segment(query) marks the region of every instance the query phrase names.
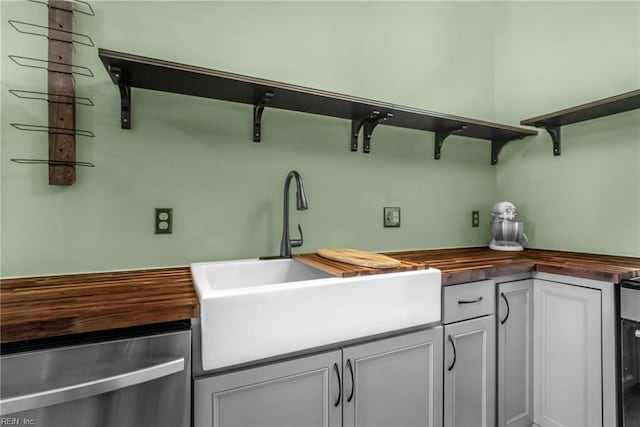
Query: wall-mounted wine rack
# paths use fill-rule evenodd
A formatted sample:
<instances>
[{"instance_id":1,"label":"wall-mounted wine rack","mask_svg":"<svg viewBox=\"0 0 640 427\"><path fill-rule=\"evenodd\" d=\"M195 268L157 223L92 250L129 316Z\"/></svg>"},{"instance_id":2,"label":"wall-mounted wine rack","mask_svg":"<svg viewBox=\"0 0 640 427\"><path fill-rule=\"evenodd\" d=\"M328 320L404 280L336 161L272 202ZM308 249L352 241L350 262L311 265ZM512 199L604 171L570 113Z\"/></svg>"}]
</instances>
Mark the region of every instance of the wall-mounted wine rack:
<instances>
[{"instance_id":1,"label":"wall-mounted wine rack","mask_svg":"<svg viewBox=\"0 0 640 427\"><path fill-rule=\"evenodd\" d=\"M57 0L42 1L31 0L48 6L48 25L44 26L10 19L9 24L19 33L31 36L41 36L48 40L48 59L33 58L15 55L8 56L16 64L23 67L45 69L48 77L47 92L38 92L12 89L8 91L20 99L48 101L48 125L12 123L13 128L23 131L38 131L48 133L48 159L10 159L18 164L47 164L49 168L49 185L72 185L76 179L76 166L94 167L93 163L76 161L76 136L95 137L91 131L76 129L75 110L76 105L93 106L93 102L88 97L75 97L75 84L74 75L93 77L93 73L88 67L73 65L73 45L80 45L94 47L94 43L89 36L72 31L74 14L95 15L90 3L78 0L71 1Z\"/></svg>"}]
</instances>

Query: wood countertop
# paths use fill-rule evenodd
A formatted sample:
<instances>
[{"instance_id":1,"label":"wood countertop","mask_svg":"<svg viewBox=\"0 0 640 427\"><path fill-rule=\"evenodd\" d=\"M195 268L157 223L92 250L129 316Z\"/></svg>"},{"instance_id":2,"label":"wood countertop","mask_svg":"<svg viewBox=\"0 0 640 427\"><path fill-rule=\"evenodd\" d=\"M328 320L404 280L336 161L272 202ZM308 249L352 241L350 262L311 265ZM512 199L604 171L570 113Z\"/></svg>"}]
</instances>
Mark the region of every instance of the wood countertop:
<instances>
[{"instance_id":1,"label":"wood countertop","mask_svg":"<svg viewBox=\"0 0 640 427\"><path fill-rule=\"evenodd\" d=\"M127 327L189 319L199 316L199 303L193 285L189 267L105 273L97 273L10 279L0 281L0 339L2 343Z\"/></svg>"},{"instance_id":2,"label":"wood countertop","mask_svg":"<svg viewBox=\"0 0 640 427\"><path fill-rule=\"evenodd\" d=\"M189 267L104 273L77 274L57 276L5 279L0 282L0 339L2 343L119 328L188 319L199 316L199 306ZM553 273L616 283L623 279L640 276L640 258L599 255L542 250L527 250L520 252L499 252L484 248L462 248L458 249L424 250L384 253L402 261L408 270L428 267L441 269L443 285L448 285L534 271ZM350 271L350 275L372 274L367 267L340 265L336 261L326 260L332 264L328 267L344 274L345 269Z\"/></svg>"},{"instance_id":3,"label":"wood countertop","mask_svg":"<svg viewBox=\"0 0 640 427\"><path fill-rule=\"evenodd\" d=\"M442 284L447 285L487 279L501 276L534 271L552 273L602 281L616 283L623 279L640 276L640 258L546 250L528 249L518 252L495 251L485 247L478 248L468 248L433 250L422 250L385 253L385 255L415 263L420 262L442 271Z\"/></svg>"}]
</instances>

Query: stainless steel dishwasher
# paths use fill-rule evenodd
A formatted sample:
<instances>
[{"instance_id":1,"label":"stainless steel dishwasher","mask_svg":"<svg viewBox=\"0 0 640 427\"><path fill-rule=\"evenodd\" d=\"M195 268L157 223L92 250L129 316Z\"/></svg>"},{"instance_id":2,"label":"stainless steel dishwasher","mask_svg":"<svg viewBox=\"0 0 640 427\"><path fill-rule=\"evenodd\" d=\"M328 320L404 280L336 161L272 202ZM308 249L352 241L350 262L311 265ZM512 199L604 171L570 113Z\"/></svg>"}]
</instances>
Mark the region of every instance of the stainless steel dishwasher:
<instances>
[{"instance_id":1,"label":"stainless steel dishwasher","mask_svg":"<svg viewBox=\"0 0 640 427\"><path fill-rule=\"evenodd\" d=\"M619 393L619 414L621 421L620 426L626 427L640 426L640 277L624 280L620 284L619 307L620 305L619 336L620 355L619 364L619 382L620 386Z\"/></svg>"},{"instance_id":2,"label":"stainless steel dishwasher","mask_svg":"<svg viewBox=\"0 0 640 427\"><path fill-rule=\"evenodd\" d=\"M153 327L134 328L123 331L73 336L11 346L3 345L0 361L1 380L0 397L0 424L5 425L50 427L189 427L191 416L191 333L189 322L174 322Z\"/></svg>"}]
</instances>

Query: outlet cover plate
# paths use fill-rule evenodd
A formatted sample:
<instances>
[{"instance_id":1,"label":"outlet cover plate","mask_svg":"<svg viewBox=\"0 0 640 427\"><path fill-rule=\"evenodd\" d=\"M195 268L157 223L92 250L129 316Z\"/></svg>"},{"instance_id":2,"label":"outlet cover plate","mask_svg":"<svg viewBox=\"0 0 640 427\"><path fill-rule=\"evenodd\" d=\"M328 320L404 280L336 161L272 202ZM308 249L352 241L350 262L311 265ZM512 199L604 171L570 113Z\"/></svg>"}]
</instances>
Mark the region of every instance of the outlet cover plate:
<instances>
[{"instance_id":1,"label":"outlet cover plate","mask_svg":"<svg viewBox=\"0 0 640 427\"><path fill-rule=\"evenodd\" d=\"M400 219L400 207L384 207L383 212L383 224L385 228L391 227L396 228L400 227L401 222Z\"/></svg>"},{"instance_id":2,"label":"outlet cover plate","mask_svg":"<svg viewBox=\"0 0 640 427\"><path fill-rule=\"evenodd\" d=\"M472 213L472 227L475 228L479 227L479 211L475 210L473 210Z\"/></svg>"},{"instance_id":3,"label":"outlet cover plate","mask_svg":"<svg viewBox=\"0 0 640 427\"><path fill-rule=\"evenodd\" d=\"M155 234L172 234L172 208L155 208Z\"/></svg>"}]
</instances>

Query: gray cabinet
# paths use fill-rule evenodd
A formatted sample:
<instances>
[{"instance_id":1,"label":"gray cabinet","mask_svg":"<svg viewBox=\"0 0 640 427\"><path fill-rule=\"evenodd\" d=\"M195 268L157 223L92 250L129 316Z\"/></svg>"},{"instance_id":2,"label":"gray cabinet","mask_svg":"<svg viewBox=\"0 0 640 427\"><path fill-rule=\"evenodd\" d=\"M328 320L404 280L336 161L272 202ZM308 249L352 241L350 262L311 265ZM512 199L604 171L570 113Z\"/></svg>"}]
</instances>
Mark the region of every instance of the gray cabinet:
<instances>
[{"instance_id":1,"label":"gray cabinet","mask_svg":"<svg viewBox=\"0 0 640 427\"><path fill-rule=\"evenodd\" d=\"M488 280L443 287L445 323L454 322L444 325L444 407L443 426L448 427L495 427L495 393L496 385L495 376L496 358L495 295L495 286L493 280Z\"/></svg>"},{"instance_id":2,"label":"gray cabinet","mask_svg":"<svg viewBox=\"0 0 640 427\"><path fill-rule=\"evenodd\" d=\"M498 362L498 375L497 390L498 402L497 415L498 427L529 427L533 421L533 279L516 281L498 284L498 313L497 317L498 331L498 350L497 354Z\"/></svg>"},{"instance_id":3,"label":"gray cabinet","mask_svg":"<svg viewBox=\"0 0 640 427\"><path fill-rule=\"evenodd\" d=\"M457 323L445 326L444 399L444 427L493 427L495 422L495 316L486 316L481 318Z\"/></svg>"},{"instance_id":4,"label":"gray cabinet","mask_svg":"<svg viewBox=\"0 0 640 427\"><path fill-rule=\"evenodd\" d=\"M324 353L194 380L194 427L335 427L344 426L381 427L426 427L442 425L442 341L443 327L433 328Z\"/></svg>"},{"instance_id":5,"label":"gray cabinet","mask_svg":"<svg viewBox=\"0 0 640 427\"><path fill-rule=\"evenodd\" d=\"M428 330L356 346L343 348L344 389L343 394L344 427L421 427L442 426L442 327L436 327Z\"/></svg>"},{"instance_id":6,"label":"gray cabinet","mask_svg":"<svg viewBox=\"0 0 640 427\"><path fill-rule=\"evenodd\" d=\"M603 370L602 299L600 290L584 287L535 279L534 290L534 328L536 332L534 338L534 397L535 423L541 426L551 426L582 427L603 425Z\"/></svg>"},{"instance_id":7,"label":"gray cabinet","mask_svg":"<svg viewBox=\"0 0 640 427\"><path fill-rule=\"evenodd\" d=\"M342 393L340 389L342 374L340 367L342 363L341 351L337 350L330 352L201 379L194 380L194 427L337 427L341 425L342 409L341 405Z\"/></svg>"}]
</instances>

